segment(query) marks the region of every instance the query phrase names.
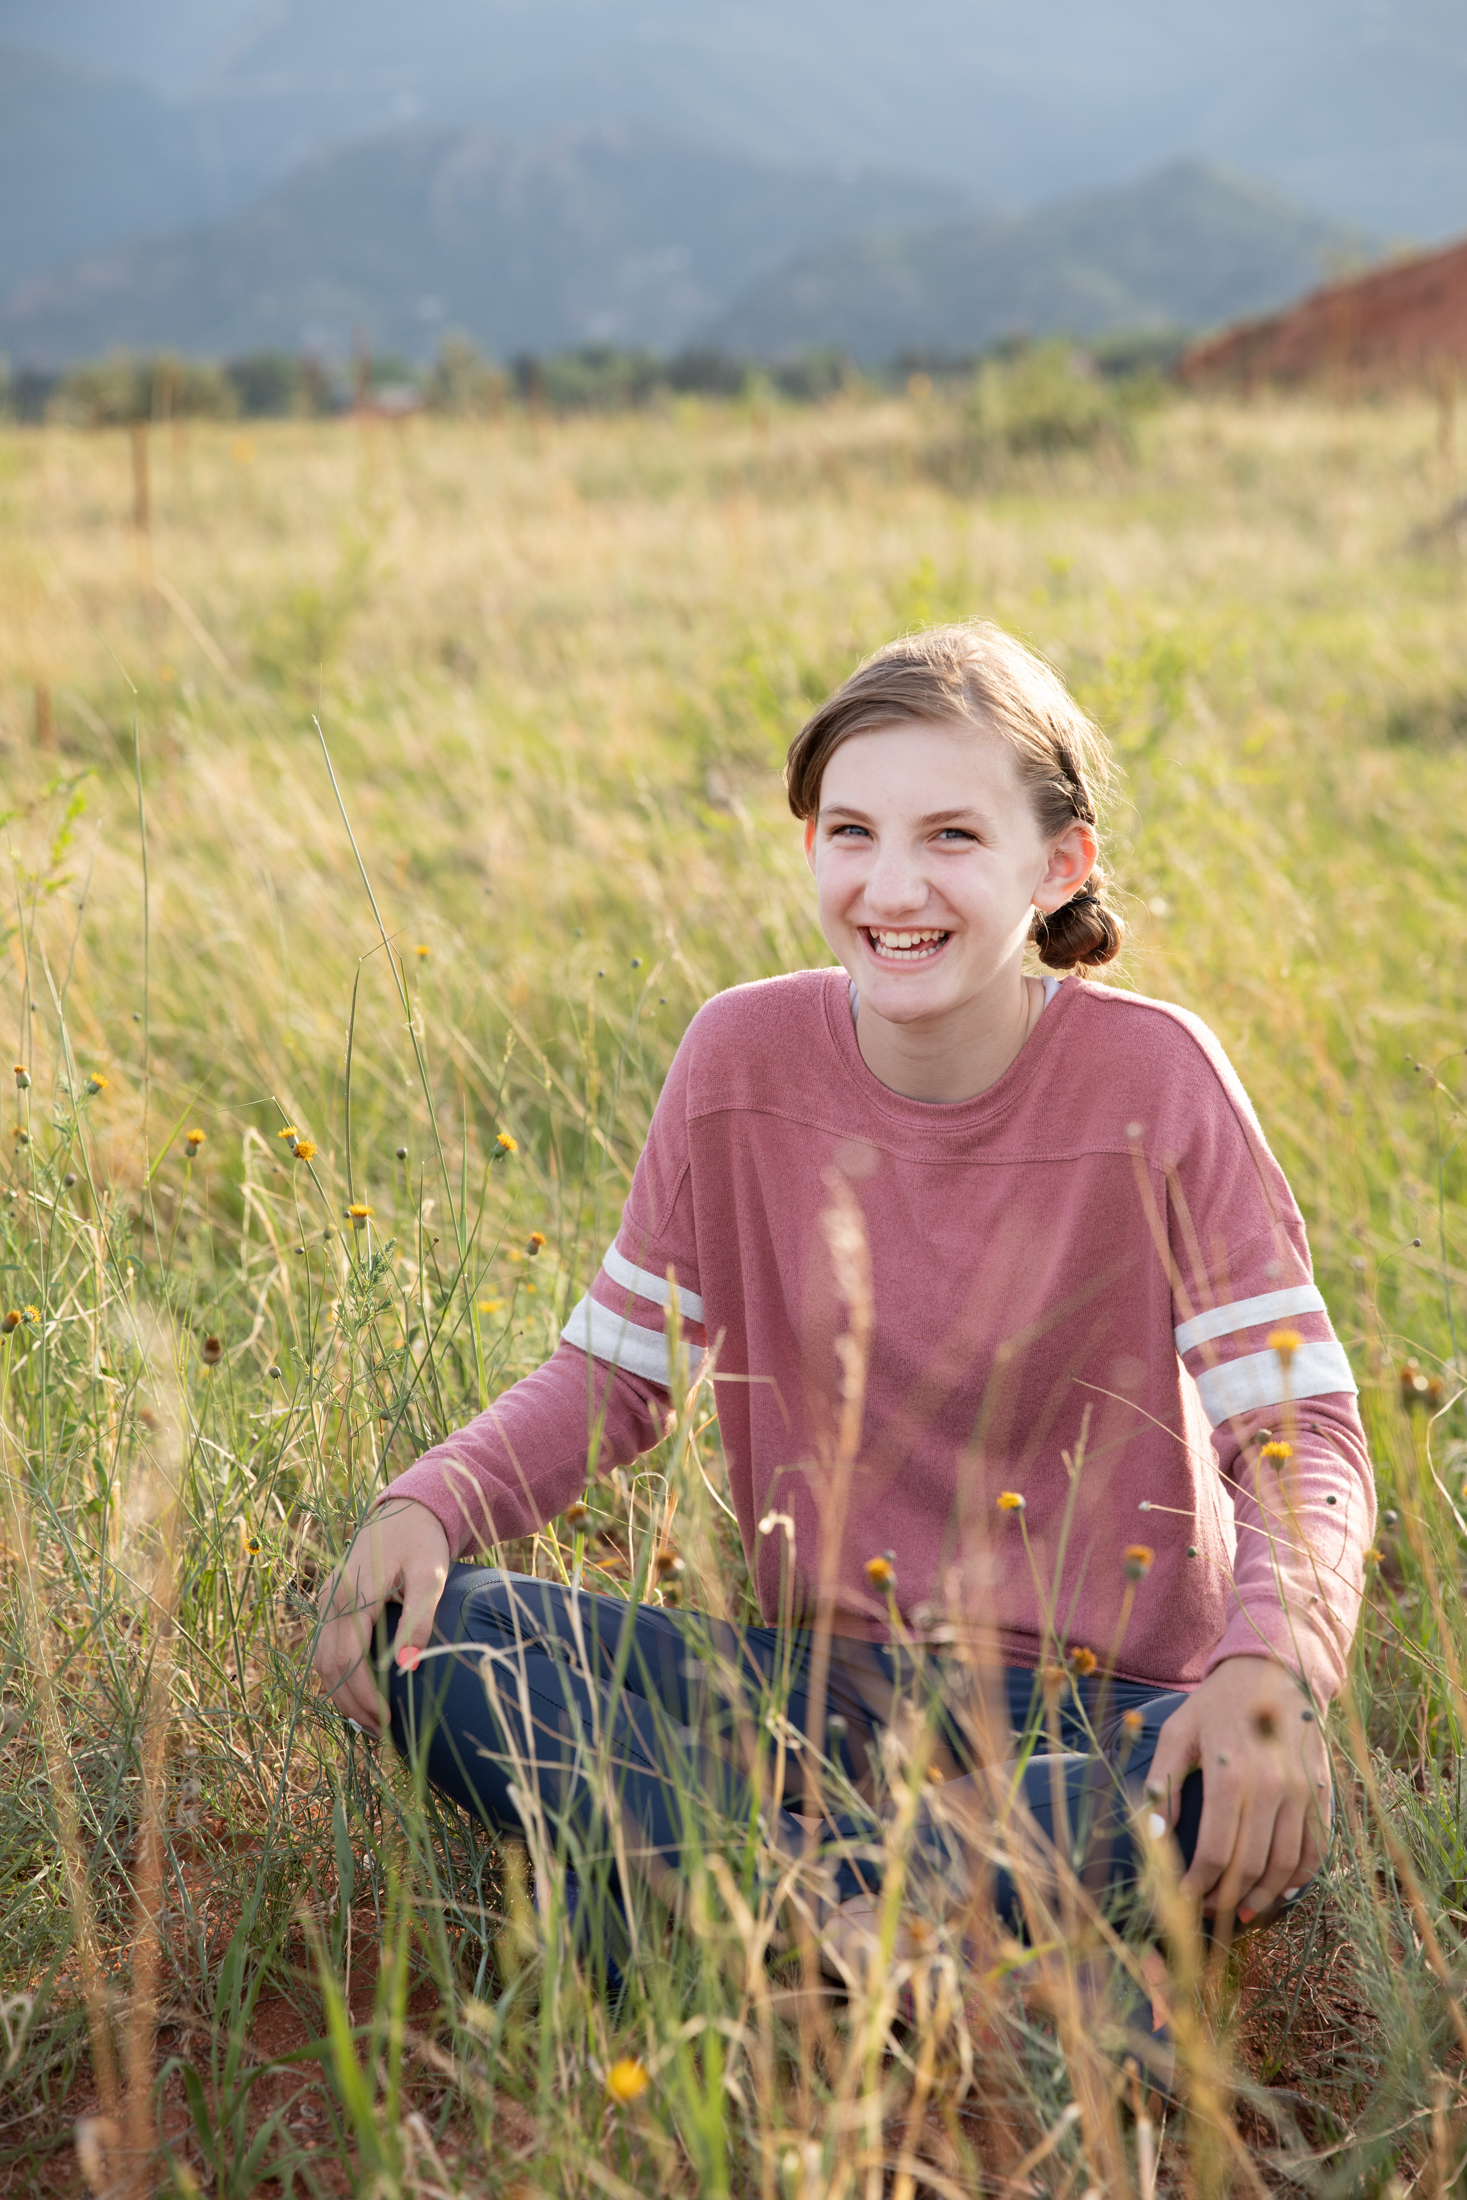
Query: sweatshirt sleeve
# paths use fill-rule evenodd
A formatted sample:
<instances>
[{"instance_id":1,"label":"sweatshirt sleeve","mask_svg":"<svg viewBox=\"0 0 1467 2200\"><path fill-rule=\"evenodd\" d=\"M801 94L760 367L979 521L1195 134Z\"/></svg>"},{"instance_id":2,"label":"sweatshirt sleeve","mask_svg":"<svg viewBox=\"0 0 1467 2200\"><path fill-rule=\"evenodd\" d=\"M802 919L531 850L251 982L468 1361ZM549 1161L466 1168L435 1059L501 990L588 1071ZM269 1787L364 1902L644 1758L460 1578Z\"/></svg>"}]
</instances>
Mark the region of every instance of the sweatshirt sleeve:
<instances>
[{"instance_id":1,"label":"sweatshirt sleeve","mask_svg":"<svg viewBox=\"0 0 1467 2200\"><path fill-rule=\"evenodd\" d=\"M1375 1525L1374 1480L1357 1404L1357 1385L1313 1278L1303 1220L1238 1081L1219 1051L1212 1057L1211 1104L1198 1108L1184 1152L1165 1163L1176 1350L1200 1397L1236 1527L1234 1586L1224 1631L1208 1662L1208 1671L1238 1654L1274 1657L1299 1674L1321 1705L1342 1686L1363 1593L1364 1559Z\"/></svg>"},{"instance_id":2,"label":"sweatshirt sleeve","mask_svg":"<svg viewBox=\"0 0 1467 2200\"><path fill-rule=\"evenodd\" d=\"M459 1431L429 1451L389 1485L381 1501L408 1498L425 1505L441 1521L454 1558L535 1530L573 1501L593 1476L630 1462L660 1441L670 1422L674 1389L685 1391L698 1372L705 1340L698 1283L687 1128L687 1059L690 1031L663 1087L619 1229L588 1292L568 1315L556 1353ZM682 1345L672 1365L669 1316L677 1307Z\"/></svg>"}]
</instances>

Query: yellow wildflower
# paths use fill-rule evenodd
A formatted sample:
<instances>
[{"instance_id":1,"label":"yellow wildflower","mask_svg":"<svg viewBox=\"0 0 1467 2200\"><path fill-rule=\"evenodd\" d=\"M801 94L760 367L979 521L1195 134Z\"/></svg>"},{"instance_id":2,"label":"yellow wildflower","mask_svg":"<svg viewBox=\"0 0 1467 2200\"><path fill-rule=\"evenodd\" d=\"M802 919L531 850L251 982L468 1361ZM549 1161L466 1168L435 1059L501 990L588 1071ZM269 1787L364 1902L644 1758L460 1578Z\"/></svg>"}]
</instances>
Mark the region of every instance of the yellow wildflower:
<instances>
[{"instance_id":1,"label":"yellow wildflower","mask_svg":"<svg viewBox=\"0 0 1467 2200\"><path fill-rule=\"evenodd\" d=\"M589 1507L582 1501L577 1500L568 1507L563 1516L567 1525L573 1529L578 1528L583 1524L589 1515Z\"/></svg>"},{"instance_id":2,"label":"yellow wildflower","mask_svg":"<svg viewBox=\"0 0 1467 2200\"><path fill-rule=\"evenodd\" d=\"M108 1082L107 1078L99 1072L92 1072L88 1078L86 1090L93 1095L97 1095L106 1089Z\"/></svg>"},{"instance_id":3,"label":"yellow wildflower","mask_svg":"<svg viewBox=\"0 0 1467 2200\"><path fill-rule=\"evenodd\" d=\"M1094 1673L1099 1663L1094 1652L1086 1646L1074 1646L1068 1654L1070 1668L1077 1677L1084 1678Z\"/></svg>"},{"instance_id":4,"label":"yellow wildflower","mask_svg":"<svg viewBox=\"0 0 1467 2200\"><path fill-rule=\"evenodd\" d=\"M1286 1373L1295 1354L1302 1346L1304 1340L1298 1331L1291 1328L1281 1328L1271 1332L1267 1339L1267 1345L1277 1353Z\"/></svg>"},{"instance_id":5,"label":"yellow wildflower","mask_svg":"<svg viewBox=\"0 0 1467 2200\"><path fill-rule=\"evenodd\" d=\"M1121 1725L1128 1735L1134 1736L1140 1732L1144 1723L1143 1714L1138 1710L1133 1708L1127 1710L1122 1716Z\"/></svg>"},{"instance_id":6,"label":"yellow wildflower","mask_svg":"<svg viewBox=\"0 0 1467 2200\"><path fill-rule=\"evenodd\" d=\"M547 1241L544 1233L537 1230L531 1233L526 1248L527 1256L533 1258L543 1249Z\"/></svg>"},{"instance_id":7,"label":"yellow wildflower","mask_svg":"<svg viewBox=\"0 0 1467 2200\"><path fill-rule=\"evenodd\" d=\"M607 2071L606 2087L613 2100L623 2105L634 2103L647 2091L650 2081L645 2065L636 2057L623 2057L614 2062Z\"/></svg>"},{"instance_id":8,"label":"yellow wildflower","mask_svg":"<svg viewBox=\"0 0 1467 2200\"><path fill-rule=\"evenodd\" d=\"M1006 1490L1000 1493L997 1500L998 1509L1002 1511L1021 1511L1025 1510L1026 1500L1021 1493Z\"/></svg>"},{"instance_id":9,"label":"yellow wildflower","mask_svg":"<svg viewBox=\"0 0 1467 2200\"><path fill-rule=\"evenodd\" d=\"M26 1305L23 1310L23 1319L30 1324L38 1324L41 1318L39 1308L34 1305Z\"/></svg>"},{"instance_id":10,"label":"yellow wildflower","mask_svg":"<svg viewBox=\"0 0 1467 2200\"><path fill-rule=\"evenodd\" d=\"M518 1143L516 1138L507 1132L501 1131L496 1136L496 1145L501 1155L514 1155L518 1150Z\"/></svg>"},{"instance_id":11,"label":"yellow wildflower","mask_svg":"<svg viewBox=\"0 0 1467 2200\"><path fill-rule=\"evenodd\" d=\"M10 1334L22 1324L22 1314L17 1310L11 1309L0 1320L0 1333Z\"/></svg>"},{"instance_id":12,"label":"yellow wildflower","mask_svg":"<svg viewBox=\"0 0 1467 2200\"><path fill-rule=\"evenodd\" d=\"M294 1142L299 1134L295 1125L287 1125L276 1133L279 1140Z\"/></svg>"},{"instance_id":13,"label":"yellow wildflower","mask_svg":"<svg viewBox=\"0 0 1467 2200\"><path fill-rule=\"evenodd\" d=\"M1149 1574L1155 1559L1154 1550L1148 1546L1138 1544L1127 1547L1124 1553L1124 1562L1127 1576L1134 1581L1142 1580Z\"/></svg>"},{"instance_id":14,"label":"yellow wildflower","mask_svg":"<svg viewBox=\"0 0 1467 2200\"><path fill-rule=\"evenodd\" d=\"M502 1298L496 1297L478 1301L478 1310L480 1314L488 1316L500 1313L503 1309L505 1303Z\"/></svg>"},{"instance_id":15,"label":"yellow wildflower","mask_svg":"<svg viewBox=\"0 0 1467 2200\"><path fill-rule=\"evenodd\" d=\"M354 1229L362 1228L374 1212L370 1205L359 1201L351 1204L345 1212Z\"/></svg>"},{"instance_id":16,"label":"yellow wildflower","mask_svg":"<svg viewBox=\"0 0 1467 2200\"><path fill-rule=\"evenodd\" d=\"M1283 1463L1292 1457L1292 1446L1286 1442L1278 1440L1270 1440L1260 1447L1260 1459Z\"/></svg>"},{"instance_id":17,"label":"yellow wildflower","mask_svg":"<svg viewBox=\"0 0 1467 2200\"><path fill-rule=\"evenodd\" d=\"M295 1141L292 1151L294 1156L298 1161L309 1162L314 1156L318 1149L314 1141L307 1138L299 1138Z\"/></svg>"},{"instance_id":18,"label":"yellow wildflower","mask_svg":"<svg viewBox=\"0 0 1467 2200\"><path fill-rule=\"evenodd\" d=\"M192 1154L196 1153L205 1141L205 1132L200 1128L194 1128L189 1130L186 1137L186 1144Z\"/></svg>"},{"instance_id":19,"label":"yellow wildflower","mask_svg":"<svg viewBox=\"0 0 1467 2200\"><path fill-rule=\"evenodd\" d=\"M894 1584L896 1571L893 1556L889 1553L883 1553L866 1560L863 1570L869 1582L877 1589L889 1588Z\"/></svg>"},{"instance_id":20,"label":"yellow wildflower","mask_svg":"<svg viewBox=\"0 0 1467 2200\"><path fill-rule=\"evenodd\" d=\"M17 1088L21 1090L29 1089L31 1082L28 1070L24 1064L15 1064L14 1072Z\"/></svg>"}]
</instances>

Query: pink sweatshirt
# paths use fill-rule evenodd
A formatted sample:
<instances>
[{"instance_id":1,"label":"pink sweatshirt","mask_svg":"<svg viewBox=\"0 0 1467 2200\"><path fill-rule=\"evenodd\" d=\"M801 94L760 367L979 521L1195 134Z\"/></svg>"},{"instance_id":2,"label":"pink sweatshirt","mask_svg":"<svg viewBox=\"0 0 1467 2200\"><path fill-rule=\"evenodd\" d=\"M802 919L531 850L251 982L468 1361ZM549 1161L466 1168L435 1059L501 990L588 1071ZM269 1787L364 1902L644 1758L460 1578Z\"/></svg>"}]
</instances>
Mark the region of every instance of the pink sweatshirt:
<instances>
[{"instance_id":1,"label":"pink sweatshirt","mask_svg":"<svg viewBox=\"0 0 1467 2200\"><path fill-rule=\"evenodd\" d=\"M970 1102L925 1105L881 1086L860 1057L844 971L827 968L741 986L712 999L693 1020L669 1072L615 1240L553 1357L391 1485L436 1513L456 1555L535 1529L583 1493L594 1418L603 1414L598 1467L629 1463L663 1435L670 1408L666 1312L675 1286L692 1361L708 1348L734 1507L765 1618L815 1619L824 1583L837 1632L884 1638L893 1596L904 1627L936 1639L985 1631L1004 1661L1027 1665L1082 1644L1127 1677L1188 1687L1228 1656L1273 1654L1304 1675L1321 1702L1337 1691L1357 1617L1375 1496L1351 1373L1312 1278L1303 1223L1236 1076L1211 1032L1186 1011L1074 978L1063 983L1005 1075ZM872 1325L855 1462L840 1463L841 1342L850 1322L832 1247L839 1213L858 1213L869 1254ZM895 1583L873 1587L865 1562L890 1552ZM1261 1455L1269 1439L1290 1445L1286 1461Z\"/></svg>"}]
</instances>

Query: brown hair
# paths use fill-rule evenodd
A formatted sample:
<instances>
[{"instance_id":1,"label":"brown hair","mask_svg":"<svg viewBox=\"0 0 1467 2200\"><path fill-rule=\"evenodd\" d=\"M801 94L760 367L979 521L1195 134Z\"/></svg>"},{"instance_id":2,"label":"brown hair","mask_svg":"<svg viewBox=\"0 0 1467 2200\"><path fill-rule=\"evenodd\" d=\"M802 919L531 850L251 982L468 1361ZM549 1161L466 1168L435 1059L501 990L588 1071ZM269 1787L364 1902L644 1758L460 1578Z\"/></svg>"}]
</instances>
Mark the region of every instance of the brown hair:
<instances>
[{"instance_id":1,"label":"brown hair","mask_svg":"<svg viewBox=\"0 0 1467 2200\"><path fill-rule=\"evenodd\" d=\"M835 748L853 735L907 721L970 722L994 732L1009 745L1042 834L1053 838L1077 820L1093 826L1109 775L1109 752L1103 736L1077 705L1054 670L996 625L976 620L932 628L891 642L873 654L810 716L789 748L785 776L791 811L804 820L816 816L823 773ZM1057 969L1084 969L1108 963L1118 954L1124 938L1123 920L1103 903L1106 882L1098 864L1075 897L1047 917L1036 913L1030 936L1041 962Z\"/></svg>"}]
</instances>

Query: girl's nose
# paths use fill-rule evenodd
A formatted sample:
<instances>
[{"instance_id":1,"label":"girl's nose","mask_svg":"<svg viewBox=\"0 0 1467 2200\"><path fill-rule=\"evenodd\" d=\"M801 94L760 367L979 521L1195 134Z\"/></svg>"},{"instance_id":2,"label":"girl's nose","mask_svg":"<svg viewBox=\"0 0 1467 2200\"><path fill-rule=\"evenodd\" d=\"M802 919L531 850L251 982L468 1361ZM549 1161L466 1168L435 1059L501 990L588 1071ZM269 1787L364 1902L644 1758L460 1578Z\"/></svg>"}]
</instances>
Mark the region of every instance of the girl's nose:
<instances>
[{"instance_id":1,"label":"girl's nose","mask_svg":"<svg viewBox=\"0 0 1467 2200\"><path fill-rule=\"evenodd\" d=\"M921 909L928 899L928 884L920 864L906 851L899 849L878 849L866 878L864 898L870 912L886 917L905 915Z\"/></svg>"}]
</instances>

